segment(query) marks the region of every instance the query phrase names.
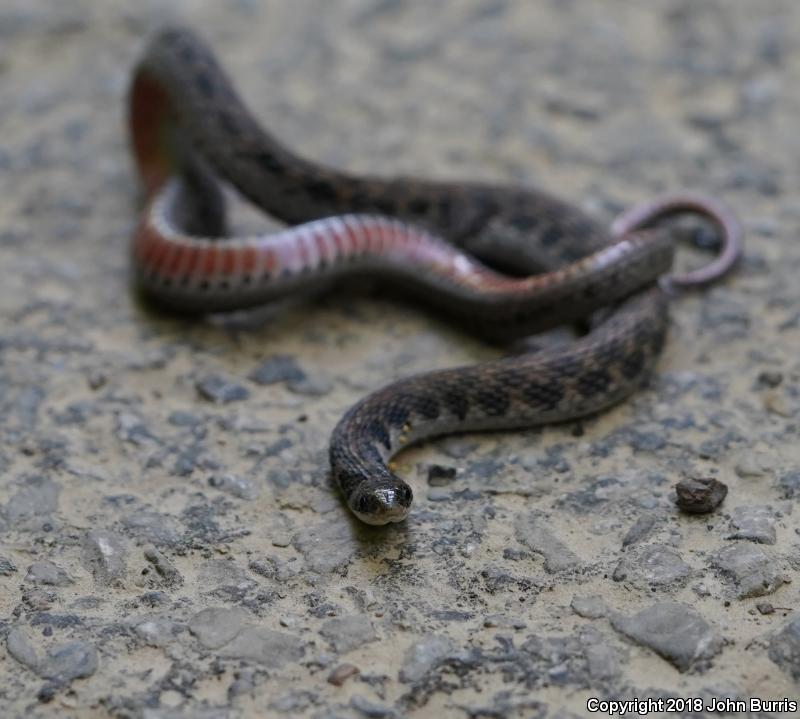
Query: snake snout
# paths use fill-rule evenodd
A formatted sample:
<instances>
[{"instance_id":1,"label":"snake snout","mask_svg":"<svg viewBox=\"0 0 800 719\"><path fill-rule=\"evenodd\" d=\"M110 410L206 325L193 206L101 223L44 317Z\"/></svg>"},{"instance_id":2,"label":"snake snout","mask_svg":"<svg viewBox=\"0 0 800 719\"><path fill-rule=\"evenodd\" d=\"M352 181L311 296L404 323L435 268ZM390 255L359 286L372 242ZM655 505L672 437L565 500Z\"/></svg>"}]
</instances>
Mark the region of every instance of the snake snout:
<instances>
[{"instance_id":1,"label":"snake snout","mask_svg":"<svg viewBox=\"0 0 800 719\"><path fill-rule=\"evenodd\" d=\"M351 509L357 517L368 524L379 525L402 521L407 517L413 498L413 493L410 487L404 482L399 481L395 484L366 489L352 502Z\"/></svg>"}]
</instances>

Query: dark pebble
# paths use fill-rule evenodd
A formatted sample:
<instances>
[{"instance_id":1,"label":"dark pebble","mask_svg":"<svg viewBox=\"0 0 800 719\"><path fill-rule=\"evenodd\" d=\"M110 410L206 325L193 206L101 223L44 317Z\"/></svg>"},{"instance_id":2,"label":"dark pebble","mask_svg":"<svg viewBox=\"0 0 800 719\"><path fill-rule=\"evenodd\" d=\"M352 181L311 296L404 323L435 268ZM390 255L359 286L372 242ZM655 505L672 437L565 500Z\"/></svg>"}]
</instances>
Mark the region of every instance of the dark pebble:
<instances>
[{"instance_id":1,"label":"dark pebble","mask_svg":"<svg viewBox=\"0 0 800 719\"><path fill-rule=\"evenodd\" d=\"M635 451L652 452L662 449L666 446L666 439L661 435L654 432L645 432L635 431L631 433L630 445Z\"/></svg>"},{"instance_id":2,"label":"dark pebble","mask_svg":"<svg viewBox=\"0 0 800 719\"><path fill-rule=\"evenodd\" d=\"M226 403L244 400L249 397L249 391L243 386L229 380L220 375L213 374L205 377L196 383L196 388L201 397L208 400L219 403Z\"/></svg>"},{"instance_id":3,"label":"dark pebble","mask_svg":"<svg viewBox=\"0 0 800 719\"><path fill-rule=\"evenodd\" d=\"M291 355L276 355L267 359L248 375L249 379L259 385L267 385L282 382L292 382L299 383L306 379L306 375Z\"/></svg>"},{"instance_id":4,"label":"dark pebble","mask_svg":"<svg viewBox=\"0 0 800 719\"><path fill-rule=\"evenodd\" d=\"M202 423L203 419L194 414L186 411L179 410L175 410L168 416L168 422L175 427L192 427Z\"/></svg>"},{"instance_id":5,"label":"dark pebble","mask_svg":"<svg viewBox=\"0 0 800 719\"><path fill-rule=\"evenodd\" d=\"M792 498L796 496L800 496L800 470L792 470L781 477L779 484L784 494L784 498Z\"/></svg>"},{"instance_id":6,"label":"dark pebble","mask_svg":"<svg viewBox=\"0 0 800 719\"><path fill-rule=\"evenodd\" d=\"M37 700L42 703L48 703L52 701L56 694L59 688L59 685L53 682L46 682L37 693Z\"/></svg>"},{"instance_id":7,"label":"dark pebble","mask_svg":"<svg viewBox=\"0 0 800 719\"><path fill-rule=\"evenodd\" d=\"M154 607L164 605L170 602L169 597L166 593L159 591L151 591L138 596L138 602L145 606Z\"/></svg>"},{"instance_id":8,"label":"dark pebble","mask_svg":"<svg viewBox=\"0 0 800 719\"><path fill-rule=\"evenodd\" d=\"M758 376L758 384L763 387L775 388L781 384L784 378L782 373L777 371L762 371Z\"/></svg>"},{"instance_id":9,"label":"dark pebble","mask_svg":"<svg viewBox=\"0 0 800 719\"><path fill-rule=\"evenodd\" d=\"M693 514L701 514L713 512L722 502L729 491L726 485L713 478L684 479L674 487L677 495L676 503L679 508L685 512Z\"/></svg>"},{"instance_id":10,"label":"dark pebble","mask_svg":"<svg viewBox=\"0 0 800 719\"><path fill-rule=\"evenodd\" d=\"M691 242L696 248L707 251L718 251L721 245L721 238L719 234L709 227L702 226L696 228L692 234L691 238Z\"/></svg>"},{"instance_id":11,"label":"dark pebble","mask_svg":"<svg viewBox=\"0 0 800 719\"><path fill-rule=\"evenodd\" d=\"M9 576L17 571L16 567L11 560L4 557L0 556L0 576Z\"/></svg>"},{"instance_id":12,"label":"dark pebble","mask_svg":"<svg viewBox=\"0 0 800 719\"><path fill-rule=\"evenodd\" d=\"M503 551L503 558L513 561L519 561L525 559L529 557L528 553L524 551L512 548L505 548Z\"/></svg>"},{"instance_id":13,"label":"dark pebble","mask_svg":"<svg viewBox=\"0 0 800 719\"><path fill-rule=\"evenodd\" d=\"M88 385L92 390L96 390L102 388L107 382L107 376L101 372L97 371L93 371L88 375L87 380Z\"/></svg>"},{"instance_id":14,"label":"dark pebble","mask_svg":"<svg viewBox=\"0 0 800 719\"><path fill-rule=\"evenodd\" d=\"M445 486L455 479L457 471L455 467L433 464L428 467L428 483L432 486Z\"/></svg>"},{"instance_id":15,"label":"dark pebble","mask_svg":"<svg viewBox=\"0 0 800 719\"><path fill-rule=\"evenodd\" d=\"M638 518L637 520L627 532L622 541L622 546L626 547L639 541L648 535L652 530L656 523L656 517L651 514L645 514Z\"/></svg>"}]
</instances>

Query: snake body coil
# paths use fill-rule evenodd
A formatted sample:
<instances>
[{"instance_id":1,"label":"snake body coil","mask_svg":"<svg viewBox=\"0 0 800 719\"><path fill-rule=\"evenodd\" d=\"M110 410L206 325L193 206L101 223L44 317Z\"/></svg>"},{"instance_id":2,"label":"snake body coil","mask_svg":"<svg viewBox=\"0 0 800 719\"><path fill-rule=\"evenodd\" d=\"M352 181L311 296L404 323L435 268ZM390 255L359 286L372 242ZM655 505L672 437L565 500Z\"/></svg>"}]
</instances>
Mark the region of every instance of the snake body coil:
<instances>
[{"instance_id":1,"label":"snake body coil","mask_svg":"<svg viewBox=\"0 0 800 719\"><path fill-rule=\"evenodd\" d=\"M333 432L330 449L331 470L351 509L364 522L380 524L405 518L412 500L411 488L388 469L387 461L398 450L425 437L454 432L527 426L575 418L601 410L629 395L649 374L663 345L668 323L668 299L655 282L672 266L673 240L664 232L638 229L659 215L688 209L712 216L723 230L726 251L713 269L688 278L686 284L709 281L728 269L739 252L740 232L734 217L713 201L687 194L663 198L635 216L622 217L615 232L610 234L578 210L546 194L525 188L458 182L432 182L411 178L357 177L309 162L291 153L256 123L206 45L189 30L167 29L153 38L135 72L130 94L131 144L148 201L133 243L134 268L142 291L166 306L203 313L250 307L280 296L361 275L380 276L487 337L506 340L589 315L603 306L616 305L608 318L568 347L410 377L371 394L348 411ZM225 207L218 181L224 179L255 204L292 226L270 235L226 238Z\"/></svg>"}]
</instances>

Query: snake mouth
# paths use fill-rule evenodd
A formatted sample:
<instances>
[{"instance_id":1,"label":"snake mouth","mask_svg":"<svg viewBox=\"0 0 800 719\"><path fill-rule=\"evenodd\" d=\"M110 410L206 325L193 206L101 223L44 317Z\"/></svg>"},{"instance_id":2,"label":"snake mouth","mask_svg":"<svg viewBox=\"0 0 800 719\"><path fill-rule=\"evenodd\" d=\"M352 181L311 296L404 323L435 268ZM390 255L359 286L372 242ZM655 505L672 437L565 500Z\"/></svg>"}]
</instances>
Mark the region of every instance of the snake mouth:
<instances>
[{"instance_id":1,"label":"snake mouth","mask_svg":"<svg viewBox=\"0 0 800 719\"><path fill-rule=\"evenodd\" d=\"M351 510L362 521L371 525L382 525L404 521L408 515L413 497L411 489L403 483L396 486L386 486L365 491L351 504Z\"/></svg>"},{"instance_id":2,"label":"snake mouth","mask_svg":"<svg viewBox=\"0 0 800 719\"><path fill-rule=\"evenodd\" d=\"M375 526L380 526L405 520L409 512L409 508L398 507L386 512L379 514L373 514L363 513L353 510L356 517L363 522Z\"/></svg>"}]
</instances>

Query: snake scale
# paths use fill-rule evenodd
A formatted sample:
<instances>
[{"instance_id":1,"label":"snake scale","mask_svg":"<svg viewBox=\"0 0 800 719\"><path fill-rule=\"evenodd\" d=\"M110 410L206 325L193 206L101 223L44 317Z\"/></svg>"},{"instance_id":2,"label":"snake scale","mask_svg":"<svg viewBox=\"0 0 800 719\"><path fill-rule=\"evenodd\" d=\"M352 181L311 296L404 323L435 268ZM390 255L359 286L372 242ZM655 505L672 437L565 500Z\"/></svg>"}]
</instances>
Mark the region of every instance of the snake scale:
<instances>
[{"instance_id":1,"label":"snake scale","mask_svg":"<svg viewBox=\"0 0 800 719\"><path fill-rule=\"evenodd\" d=\"M668 295L658 282L671 267L675 240L663 230L643 229L660 216L686 210L704 214L716 222L723 238L723 252L711 266L673 280L673 284L705 284L726 272L740 251L741 232L733 213L709 198L686 193L667 196L620 217L611 232L570 205L539 191L516 186L353 175L316 164L294 154L258 125L206 44L188 28L166 28L152 37L135 70L129 94L130 142L147 201L131 248L135 274L140 290L164 306L203 314L251 307L279 297L364 276L377 277L457 320L472 331L493 340L510 340L612 308L574 343L470 366L419 374L390 384L361 400L344 415L333 432L330 445L331 471L354 515L369 524L404 520L412 502L412 489L389 468L392 454L423 438L455 432L521 427L574 419L604 409L631 394L649 375L663 346L668 324ZM249 200L288 225L283 231L251 237L227 237L222 180Z\"/></svg>"}]
</instances>

